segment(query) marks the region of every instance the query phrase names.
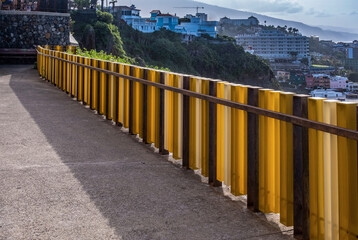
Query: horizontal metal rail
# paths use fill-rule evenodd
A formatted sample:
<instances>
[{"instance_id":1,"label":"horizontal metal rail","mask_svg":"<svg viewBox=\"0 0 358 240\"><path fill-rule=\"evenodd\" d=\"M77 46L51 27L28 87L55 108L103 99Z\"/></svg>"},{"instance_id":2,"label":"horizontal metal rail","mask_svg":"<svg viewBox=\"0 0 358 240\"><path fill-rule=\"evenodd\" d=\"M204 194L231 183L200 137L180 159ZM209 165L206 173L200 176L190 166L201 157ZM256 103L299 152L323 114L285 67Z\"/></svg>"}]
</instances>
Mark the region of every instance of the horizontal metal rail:
<instances>
[{"instance_id":1,"label":"horizontal metal rail","mask_svg":"<svg viewBox=\"0 0 358 240\"><path fill-rule=\"evenodd\" d=\"M184 89L168 86L160 83L150 82L150 81L110 71L79 63L67 60L54 56L53 56L36 51L41 55L52 58L79 66L118 77L126 79L147 85L174 92L182 94L188 96L204 100L210 102L241 110L258 115L264 116L283 121L307 128L313 129L358 141L358 131L353 130L340 127L299 117L292 115L286 114L265 109L224 99L219 98L212 96L199 93Z\"/></svg>"}]
</instances>

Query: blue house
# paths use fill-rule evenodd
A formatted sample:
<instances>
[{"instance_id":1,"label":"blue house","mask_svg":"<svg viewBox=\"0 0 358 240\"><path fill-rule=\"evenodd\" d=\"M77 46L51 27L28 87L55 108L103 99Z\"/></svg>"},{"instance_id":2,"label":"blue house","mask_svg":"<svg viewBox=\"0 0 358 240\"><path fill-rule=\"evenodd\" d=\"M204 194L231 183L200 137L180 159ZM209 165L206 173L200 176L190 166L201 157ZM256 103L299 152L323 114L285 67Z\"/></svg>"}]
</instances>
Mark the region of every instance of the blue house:
<instances>
[{"instance_id":1,"label":"blue house","mask_svg":"<svg viewBox=\"0 0 358 240\"><path fill-rule=\"evenodd\" d=\"M179 17L171 15L172 14L157 14L155 18L157 22L157 27L161 28L165 28L172 31L175 31L175 27L179 24Z\"/></svg>"}]
</instances>

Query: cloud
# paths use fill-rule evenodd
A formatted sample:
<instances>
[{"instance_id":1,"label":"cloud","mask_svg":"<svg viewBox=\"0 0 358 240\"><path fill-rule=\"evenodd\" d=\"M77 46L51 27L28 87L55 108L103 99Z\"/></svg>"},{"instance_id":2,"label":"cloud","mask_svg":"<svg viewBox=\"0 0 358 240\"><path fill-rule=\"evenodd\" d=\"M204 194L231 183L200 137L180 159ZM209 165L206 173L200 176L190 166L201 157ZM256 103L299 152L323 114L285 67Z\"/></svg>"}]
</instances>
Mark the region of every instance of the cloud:
<instances>
[{"instance_id":1,"label":"cloud","mask_svg":"<svg viewBox=\"0 0 358 240\"><path fill-rule=\"evenodd\" d=\"M325 11L317 10L313 8L308 9L305 13L306 15L310 15L316 17L320 17L324 18L325 17L332 17L333 15Z\"/></svg>"},{"instance_id":2,"label":"cloud","mask_svg":"<svg viewBox=\"0 0 358 240\"><path fill-rule=\"evenodd\" d=\"M229 1L219 0L198 0L209 4L224 5L231 8L249 11L264 13L290 13L290 14L302 12L304 8L298 4L296 0L253 0L249 1L245 0L233 0Z\"/></svg>"},{"instance_id":3,"label":"cloud","mask_svg":"<svg viewBox=\"0 0 358 240\"><path fill-rule=\"evenodd\" d=\"M349 14L353 16L358 15L358 11L354 11Z\"/></svg>"}]
</instances>

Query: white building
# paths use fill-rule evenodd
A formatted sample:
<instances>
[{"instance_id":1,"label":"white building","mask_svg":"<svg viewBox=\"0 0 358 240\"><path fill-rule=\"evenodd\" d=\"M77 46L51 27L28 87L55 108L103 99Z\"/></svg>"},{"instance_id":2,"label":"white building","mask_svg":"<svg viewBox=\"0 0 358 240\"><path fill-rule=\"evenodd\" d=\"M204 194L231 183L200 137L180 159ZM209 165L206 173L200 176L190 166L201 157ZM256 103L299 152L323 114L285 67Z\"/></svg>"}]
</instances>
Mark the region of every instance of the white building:
<instances>
[{"instance_id":1,"label":"white building","mask_svg":"<svg viewBox=\"0 0 358 240\"><path fill-rule=\"evenodd\" d=\"M354 91L358 91L358 83L356 82L348 82L347 87L347 91L351 91L352 93Z\"/></svg>"},{"instance_id":2,"label":"white building","mask_svg":"<svg viewBox=\"0 0 358 240\"><path fill-rule=\"evenodd\" d=\"M331 89L323 90L325 89L317 89L312 91L311 90L310 95L313 97L330 98L338 98L343 97L343 94L341 92L337 92Z\"/></svg>"},{"instance_id":3,"label":"white building","mask_svg":"<svg viewBox=\"0 0 358 240\"><path fill-rule=\"evenodd\" d=\"M121 19L125 21L128 25L132 27L132 28L145 33L151 33L160 29L161 28L157 26L157 22L152 20L148 18L142 18L140 15L140 10L135 7L135 5L131 5L130 7L126 6L115 6L115 7L112 11L120 16Z\"/></svg>"},{"instance_id":4,"label":"white building","mask_svg":"<svg viewBox=\"0 0 358 240\"><path fill-rule=\"evenodd\" d=\"M264 30L252 35L237 35L236 40L237 44L242 46L246 49L250 49L254 50L254 54L266 59L296 59L309 58L309 41L307 37L300 35L295 35L289 34L276 30Z\"/></svg>"},{"instance_id":5,"label":"white building","mask_svg":"<svg viewBox=\"0 0 358 240\"><path fill-rule=\"evenodd\" d=\"M346 89L347 87L348 79L347 77L335 76L334 77L330 77L330 88L333 89Z\"/></svg>"}]
</instances>

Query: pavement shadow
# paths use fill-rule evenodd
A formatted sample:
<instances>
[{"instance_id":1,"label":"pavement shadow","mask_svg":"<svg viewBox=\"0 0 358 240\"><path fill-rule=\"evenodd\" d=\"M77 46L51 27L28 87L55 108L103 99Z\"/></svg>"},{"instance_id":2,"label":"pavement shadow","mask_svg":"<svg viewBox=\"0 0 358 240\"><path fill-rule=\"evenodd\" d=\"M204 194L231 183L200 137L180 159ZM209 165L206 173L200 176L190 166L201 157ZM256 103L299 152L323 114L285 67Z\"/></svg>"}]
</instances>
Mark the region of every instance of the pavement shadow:
<instances>
[{"instance_id":1,"label":"pavement shadow","mask_svg":"<svg viewBox=\"0 0 358 240\"><path fill-rule=\"evenodd\" d=\"M14 68L10 82L10 87L45 136L48 142L80 183L96 207L107 220L109 225L124 239L243 239L262 236L266 239L278 239L288 237L277 233L280 230L247 210L243 204L224 197L221 192L201 183L199 177L192 173L173 165L144 145L139 143L132 137L124 133L110 122L95 114L54 86L39 78L37 72L30 66L19 72Z\"/></svg>"}]
</instances>

